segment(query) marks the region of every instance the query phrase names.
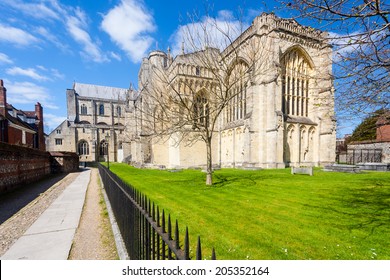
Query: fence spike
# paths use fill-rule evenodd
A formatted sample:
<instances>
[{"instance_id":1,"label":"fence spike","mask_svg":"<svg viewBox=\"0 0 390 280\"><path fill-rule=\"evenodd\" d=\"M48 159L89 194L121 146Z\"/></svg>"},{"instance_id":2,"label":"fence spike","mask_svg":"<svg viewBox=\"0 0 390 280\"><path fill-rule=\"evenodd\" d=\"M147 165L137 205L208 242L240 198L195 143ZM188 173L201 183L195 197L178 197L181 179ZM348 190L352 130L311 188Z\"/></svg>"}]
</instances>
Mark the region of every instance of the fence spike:
<instances>
[{"instance_id":1,"label":"fence spike","mask_svg":"<svg viewBox=\"0 0 390 280\"><path fill-rule=\"evenodd\" d=\"M168 236L169 240L172 240L172 232L171 217L169 213L168 218Z\"/></svg>"},{"instance_id":2,"label":"fence spike","mask_svg":"<svg viewBox=\"0 0 390 280\"><path fill-rule=\"evenodd\" d=\"M162 217L162 232L165 233L166 233L165 228L165 211L163 208Z\"/></svg>"},{"instance_id":3,"label":"fence spike","mask_svg":"<svg viewBox=\"0 0 390 280\"><path fill-rule=\"evenodd\" d=\"M196 258L197 260L201 260L202 259L201 244L200 236L198 236L197 248L196 253Z\"/></svg>"},{"instance_id":4,"label":"fence spike","mask_svg":"<svg viewBox=\"0 0 390 280\"><path fill-rule=\"evenodd\" d=\"M214 247L212 249L212 260L216 260L216 255Z\"/></svg>"},{"instance_id":5,"label":"fence spike","mask_svg":"<svg viewBox=\"0 0 390 280\"><path fill-rule=\"evenodd\" d=\"M171 240L172 240L172 228L171 217L169 213L168 218L168 239ZM171 260L172 258L172 251L170 247L168 245L168 259Z\"/></svg>"},{"instance_id":6,"label":"fence spike","mask_svg":"<svg viewBox=\"0 0 390 280\"><path fill-rule=\"evenodd\" d=\"M150 218L152 216L151 201L149 197L148 204L148 212Z\"/></svg>"},{"instance_id":7,"label":"fence spike","mask_svg":"<svg viewBox=\"0 0 390 280\"><path fill-rule=\"evenodd\" d=\"M176 218L175 231L175 243L176 249L180 249L179 240L179 230L178 221Z\"/></svg>"},{"instance_id":8,"label":"fence spike","mask_svg":"<svg viewBox=\"0 0 390 280\"><path fill-rule=\"evenodd\" d=\"M155 204L153 201L152 206L152 218L154 222L156 222L155 209Z\"/></svg>"},{"instance_id":9,"label":"fence spike","mask_svg":"<svg viewBox=\"0 0 390 280\"><path fill-rule=\"evenodd\" d=\"M160 217L159 206L157 206L157 227L160 227Z\"/></svg>"},{"instance_id":10,"label":"fence spike","mask_svg":"<svg viewBox=\"0 0 390 280\"><path fill-rule=\"evenodd\" d=\"M189 239L188 228L186 225L186 231L185 238L184 247L185 259L188 260L190 259L189 254Z\"/></svg>"}]
</instances>

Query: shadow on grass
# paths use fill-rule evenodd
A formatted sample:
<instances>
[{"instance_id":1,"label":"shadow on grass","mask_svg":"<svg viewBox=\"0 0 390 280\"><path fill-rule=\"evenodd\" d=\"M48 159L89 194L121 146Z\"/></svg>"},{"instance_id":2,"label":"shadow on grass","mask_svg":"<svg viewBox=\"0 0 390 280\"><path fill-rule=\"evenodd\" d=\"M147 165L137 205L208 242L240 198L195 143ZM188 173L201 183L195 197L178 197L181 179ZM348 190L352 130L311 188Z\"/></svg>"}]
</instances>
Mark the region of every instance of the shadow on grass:
<instances>
[{"instance_id":1,"label":"shadow on grass","mask_svg":"<svg viewBox=\"0 0 390 280\"><path fill-rule=\"evenodd\" d=\"M214 174L213 177L214 182L212 186L208 186L210 187L219 188L227 187L226 186L234 184L239 184L245 186L256 185L259 180L260 179L256 177L258 176L253 176L251 175L243 177L233 176L227 176L223 174Z\"/></svg>"},{"instance_id":2,"label":"shadow on grass","mask_svg":"<svg viewBox=\"0 0 390 280\"><path fill-rule=\"evenodd\" d=\"M381 227L386 227L390 232L390 187L386 186L379 182L374 185L376 186L356 189L345 194L341 202L351 209L357 209L356 213L350 213L348 214L353 217L354 224L350 226L350 229L364 229L374 235L375 230Z\"/></svg>"}]
</instances>

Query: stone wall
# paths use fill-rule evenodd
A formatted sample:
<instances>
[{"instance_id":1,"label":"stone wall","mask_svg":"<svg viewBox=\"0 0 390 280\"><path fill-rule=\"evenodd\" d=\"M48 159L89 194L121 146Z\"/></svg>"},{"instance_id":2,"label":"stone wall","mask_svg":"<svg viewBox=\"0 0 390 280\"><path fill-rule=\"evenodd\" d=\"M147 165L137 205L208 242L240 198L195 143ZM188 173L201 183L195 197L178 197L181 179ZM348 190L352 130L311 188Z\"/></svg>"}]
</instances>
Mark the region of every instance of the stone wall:
<instances>
[{"instance_id":1,"label":"stone wall","mask_svg":"<svg viewBox=\"0 0 390 280\"><path fill-rule=\"evenodd\" d=\"M79 157L76 153L66 152L52 152L50 153L51 157L51 165L52 173L63 173L74 172L78 170L79 168Z\"/></svg>"},{"instance_id":2,"label":"stone wall","mask_svg":"<svg viewBox=\"0 0 390 280\"><path fill-rule=\"evenodd\" d=\"M382 150L382 157L380 162L385 163L390 163L390 141L379 142L377 141L369 141L365 142L364 141L360 142L354 142L348 145L348 153L352 153L354 149L357 153L362 150L373 150L377 149L378 150Z\"/></svg>"},{"instance_id":3,"label":"stone wall","mask_svg":"<svg viewBox=\"0 0 390 280\"><path fill-rule=\"evenodd\" d=\"M50 158L50 154L48 153L33 149L17 146L4 143L0 143L0 194L4 193L22 186L27 183L30 183L38 180L51 173Z\"/></svg>"}]
</instances>

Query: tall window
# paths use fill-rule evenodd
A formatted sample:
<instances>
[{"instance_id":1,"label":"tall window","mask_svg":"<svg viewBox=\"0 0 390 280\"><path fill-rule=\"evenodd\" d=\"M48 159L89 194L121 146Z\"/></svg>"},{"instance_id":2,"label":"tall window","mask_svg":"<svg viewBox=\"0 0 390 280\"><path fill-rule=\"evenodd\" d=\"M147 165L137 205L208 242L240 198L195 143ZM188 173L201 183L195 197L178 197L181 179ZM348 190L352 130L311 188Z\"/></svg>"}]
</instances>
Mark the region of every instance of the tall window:
<instances>
[{"instance_id":1,"label":"tall window","mask_svg":"<svg viewBox=\"0 0 390 280\"><path fill-rule=\"evenodd\" d=\"M82 103L80 111L81 115L87 115L87 107L84 103L83 105Z\"/></svg>"},{"instance_id":2,"label":"tall window","mask_svg":"<svg viewBox=\"0 0 390 280\"><path fill-rule=\"evenodd\" d=\"M195 72L196 76L200 76L200 68L201 67L197 66Z\"/></svg>"},{"instance_id":3,"label":"tall window","mask_svg":"<svg viewBox=\"0 0 390 280\"><path fill-rule=\"evenodd\" d=\"M119 105L117 108L117 116L119 116L120 118L121 114L121 108Z\"/></svg>"},{"instance_id":4,"label":"tall window","mask_svg":"<svg viewBox=\"0 0 390 280\"><path fill-rule=\"evenodd\" d=\"M104 105L102 104L100 104L99 109L99 115L104 115Z\"/></svg>"},{"instance_id":5,"label":"tall window","mask_svg":"<svg viewBox=\"0 0 390 280\"><path fill-rule=\"evenodd\" d=\"M88 143L84 140L83 140L79 142L78 147L78 154L81 155L89 155L89 147Z\"/></svg>"},{"instance_id":6,"label":"tall window","mask_svg":"<svg viewBox=\"0 0 390 280\"><path fill-rule=\"evenodd\" d=\"M247 89L249 82L249 70L248 66L245 62L241 61L237 63L229 74L228 81L230 88L228 92L228 104L225 110L225 121L230 122L238 120L245 118L247 111Z\"/></svg>"},{"instance_id":7,"label":"tall window","mask_svg":"<svg viewBox=\"0 0 390 280\"><path fill-rule=\"evenodd\" d=\"M100 143L100 156L104 156L108 154L108 143L104 140L103 139Z\"/></svg>"},{"instance_id":8,"label":"tall window","mask_svg":"<svg viewBox=\"0 0 390 280\"><path fill-rule=\"evenodd\" d=\"M200 92L195 96L194 105L194 125L196 126L200 125L201 126L206 126L208 125L209 117L209 107L208 100L206 96L205 92Z\"/></svg>"},{"instance_id":9,"label":"tall window","mask_svg":"<svg viewBox=\"0 0 390 280\"><path fill-rule=\"evenodd\" d=\"M299 49L294 49L283 56L281 63L282 67L282 93L283 99L282 106L282 110L284 114L307 117L308 115L309 91L310 77L311 67L309 62Z\"/></svg>"}]
</instances>

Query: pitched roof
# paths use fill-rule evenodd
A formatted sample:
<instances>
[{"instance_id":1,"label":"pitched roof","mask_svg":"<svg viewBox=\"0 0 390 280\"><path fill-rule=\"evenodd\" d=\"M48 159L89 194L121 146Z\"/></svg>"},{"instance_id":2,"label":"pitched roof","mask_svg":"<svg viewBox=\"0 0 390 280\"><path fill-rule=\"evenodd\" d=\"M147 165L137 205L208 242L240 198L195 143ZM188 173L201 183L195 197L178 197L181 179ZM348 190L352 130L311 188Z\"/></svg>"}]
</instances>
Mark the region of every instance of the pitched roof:
<instances>
[{"instance_id":1,"label":"pitched roof","mask_svg":"<svg viewBox=\"0 0 390 280\"><path fill-rule=\"evenodd\" d=\"M97 98L114 100L118 100L125 101L128 93L129 89L119 88L113 87L103 86L88 84L74 83L74 84L73 88L80 97L84 97Z\"/></svg>"},{"instance_id":2,"label":"pitched roof","mask_svg":"<svg viewBox=\"0 0 390 280\"><path fill-rule=\"evenodd\" d=\"M35 124L29 124L23 121L18 118L16 118L11 115L7 112L5 118L10 122L14 124L29 130L32 130L37 131L37 128Z\"/></svg>"}]
</instances>

